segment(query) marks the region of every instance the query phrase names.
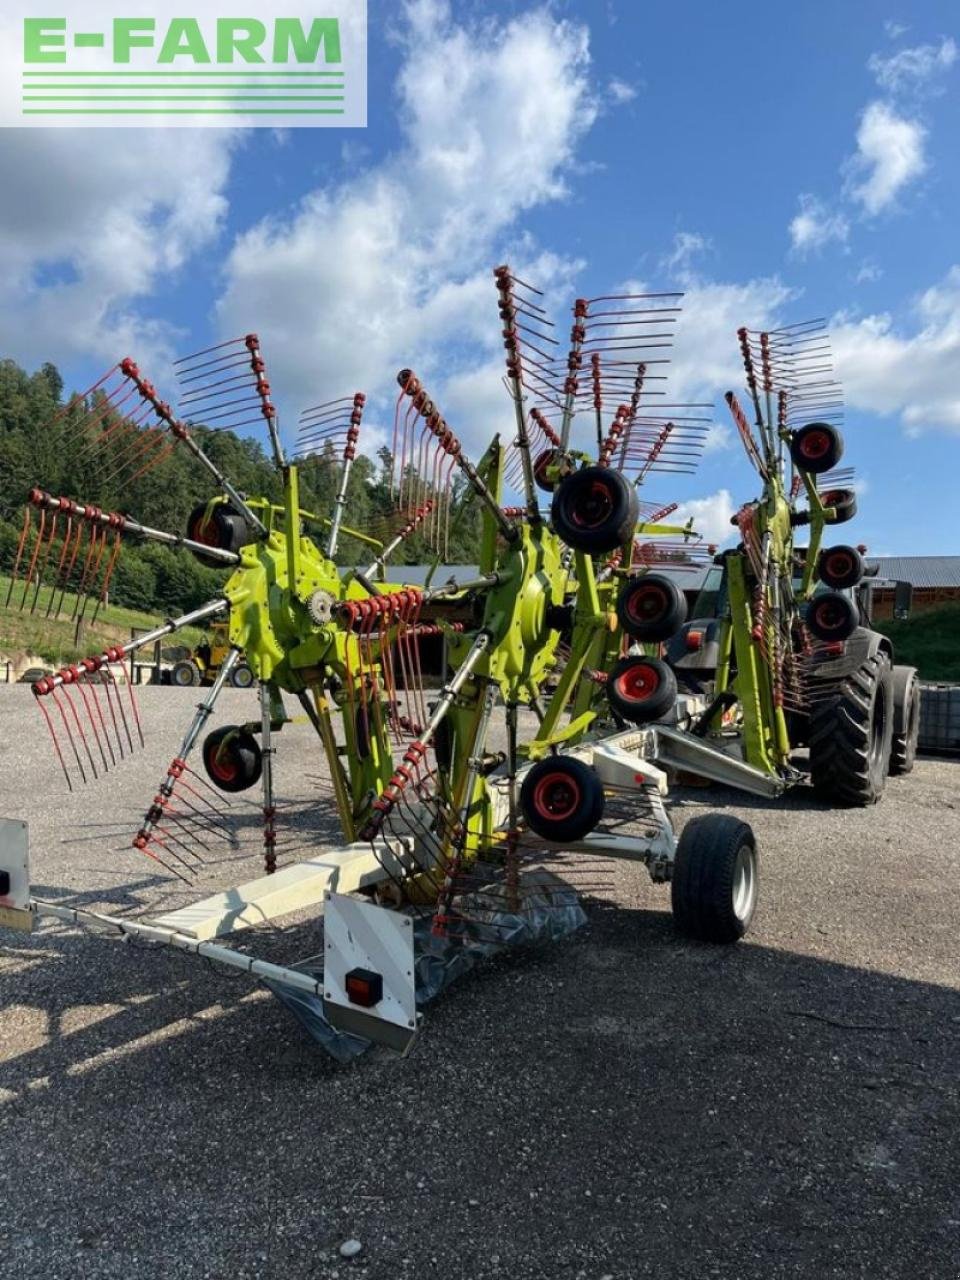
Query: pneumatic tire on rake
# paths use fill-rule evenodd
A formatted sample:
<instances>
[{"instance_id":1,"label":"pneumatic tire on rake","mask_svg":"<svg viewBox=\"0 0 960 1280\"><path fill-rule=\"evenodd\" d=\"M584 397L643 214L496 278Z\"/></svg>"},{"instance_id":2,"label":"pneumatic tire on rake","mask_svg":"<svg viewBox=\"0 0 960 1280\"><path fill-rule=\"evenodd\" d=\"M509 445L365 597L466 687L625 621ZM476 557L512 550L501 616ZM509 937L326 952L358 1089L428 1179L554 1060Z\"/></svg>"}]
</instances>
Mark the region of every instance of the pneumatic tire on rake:
<instances>
[{"instance_id":1,"label":"pneumatic tire on rake","mask_svg":"<svg viewBox=\"0 0 960 1280\"><path fill-rule=\"evenodd\" d=\"M617 616L623 629L632 637L641 641L662 642L673 636L686 621L687 610L685 597L676 583L661 574L651 573L642 576L628 578L620 589L617 599Z\"/></svg>"},{"instance_id":2,"label":"pneumatic tire on rake","mask_svg":"<svg viewBox=\"0 0 960 1280\"><path fill-rule=\"evenodd\" d=\"M227 725L213 731L205 738L202 749L202 758L207 775L217 788L223 791L233 793L245 790L255 785L260 780L262 769L262 753L259 743L250 733L236 726Z\"/></svg>"},{"instance_id":3,"label":"pneumatic tire on rake","mask_svg":"<svg viewBox=\"0 0 960 1280\"><path fill-rule=\"evenodd\" d=\"M637 522L639 508L636 490L619 471L604 466L588 466L563 478L556 487L551 506L553 529L570 548L592 554L611 552L631 539Z\"/></svg>"},{"instance_id":4,"label":"pneumatic tire on rake","mask_svg":"<svg viewBox=\"0 0 960 1280\"><path fill-rule=\"evenodd\" d=\"M860 668L831 687L818 690L815 682L812 690L809 726L809 748L812 785L818 797L832 804L850 807L863 807L877 802L881 797L890 764L894 722L893 675L887 655L880 652L866 659Z\"/></svg>"},{"instance_id":5,"label":"pneumatic tire on rake","mask_svg":"<svg viewBox=\"0 0 960 1280\"><path fill-rule=\"evenodd\" d=\"M671 883L671 902L675 924L680 931L697 940L725 944L736 942L744 936L753 918L758 897L758 856L754 834L749 825L729 815L707 814L693 819L684 826L677 847Z\"/></svg>"},{"instance_id":6,"label":"pneumatic tire on rake","mask_svg":"<svg viewBox=\"0 0 960 1280\"><path fill-rule=\"evenodd\" d=\"M659 720L672 709L677 697L677 680L672 668L660 659L638 656L628 656L619 660L610 672L606 685L607 698L612 711L623 720L637 724Z\"/></svg>"},{"instance_id":7,"label":"pneumatic tire on rake","mask_svg":"<svg viewBox=\"0 0 960 1280\"><path fill-rule=\"evenodd\" d=\"M917 670L913 667L897 665L893 667L893 733L889 771L894 776L906 774L912 771L916 758L920 723L920 690Z\"/></svg>"},{"instance_id":8,"label":"pneumatic tire on rake","mask_svg":"<svg viewBox=\"0 0 960 1280\"><path fill-rule=\"evenodd\" d=\"M529 828L544 839L554 842L576 841L581 839L596 827L602 818L604 807L604 794L602 782L594 770L582 760L572 756L557 756L538 761L527 773L521 786L520 807Z\"/></svg>"}]
</instances>

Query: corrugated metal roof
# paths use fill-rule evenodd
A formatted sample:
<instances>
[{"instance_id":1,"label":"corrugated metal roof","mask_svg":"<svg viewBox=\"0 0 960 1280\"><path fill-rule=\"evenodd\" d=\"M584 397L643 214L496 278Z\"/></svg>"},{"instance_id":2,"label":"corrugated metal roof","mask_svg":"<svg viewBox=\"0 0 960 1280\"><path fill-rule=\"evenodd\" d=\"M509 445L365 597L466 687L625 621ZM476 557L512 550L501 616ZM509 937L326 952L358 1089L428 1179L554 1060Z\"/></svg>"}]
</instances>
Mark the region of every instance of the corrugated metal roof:
<instances>
[{"instance_id":1,"label":"corrugated metal roof","mask_svg":"<svg viewBox=\"0 0 960 1280\"><path fill-rule=\"evenodd\" d=\"M867 564L878 566L878 577L910 582L916 588L960 588L960 556L894 556L890 557L868 557Z\"/></svg>"}]
</instances>

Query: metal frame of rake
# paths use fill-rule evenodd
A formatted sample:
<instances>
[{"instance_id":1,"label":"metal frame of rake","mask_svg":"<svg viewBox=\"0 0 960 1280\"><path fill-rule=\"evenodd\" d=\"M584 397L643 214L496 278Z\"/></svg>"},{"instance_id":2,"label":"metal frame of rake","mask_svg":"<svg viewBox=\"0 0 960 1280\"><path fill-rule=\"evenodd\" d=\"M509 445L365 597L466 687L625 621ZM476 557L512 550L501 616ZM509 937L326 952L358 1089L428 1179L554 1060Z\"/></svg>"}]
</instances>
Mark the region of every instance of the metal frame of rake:
<instances>
[{"instance_id":1,"label":"metal frame of rake","mask_svg":"<svg viewBox=\"0 0 960 1280\"><path fill-rule=\"evenodd\" d=\"M501 267L495 273L517 435L505 451L496 442L476 466L412 370L400 371L393 451L395 492L404 525L366 570L340 574L331 561L341 532L365 536L342 525L350 469L356 453L365 399L362 393L314 406L301 416L295 462L284 456L259 341L252 334L177 361L181 414L213 428L266 424L285 493L281 505L243 495L208 458L190 429L128 358L101 381L78 425L91 451L120 450L112 463L138 478L182 442L214 478L216 492L191 538L149 529L126 517L68 504L73 518L116 535L154 538L218 560L233 571L220 598L115 651L123 654L214 613L228 613L231 651L193 718L135 837L135 845L187 880L202 856L189 835L200 797L189 762L241 649L260 680L260 716L220 740L218 761L254 742L261 780L266 870L276 867L273 735L287 720L282 694L295 694L322 740L346 837L376 840L385 826L412 830L428 853L397 875L397 856L384 866L401 894L439 899L446 917L470 865L496 851L508 883L520 884L515 856L523 841L516 791L524 760L571 749L605 719L604 673L629 642L609 625L616 591L624 577L664 563L692 563L705 552L688 527L661 523L671 506L637 502L637 528L603 564L563 545L540 509L537 486L554 487L585 463L628 472L636 489L655 471L689 471L705 435L706 418L686 406L646 405L671 340L677 295L577 300L568 355L560 360L545 350L545 315L534 290ZM419 526L444 545L454 470L483 511L480 577L425 590L373 582L397 544ZM319 453L340 468L331 516L306 512L299 505L296 461ZM431 707L424 694L420 644L440 635L455 671ZM586 406L597 429L597 458L573 448L574 418ZM508 749L496 762L484 746L498 698L504 705ZM500 768L508 782L507 826L500 831L487 780ZM86 679L67 668L34 688L39 704ZM520 743L518 712L524 704L536 710L541 726L531 743ZM512 509L501 504L504 475L519 478L523 502ZM39 512L67 510L66 500L41 494L33 504ZM450 619L467 606L482 619L477 627ZM603 404L626 394L603 431ZM312 524L326 533L321 546L302 531ZM560 632L574 618L570 647L560 645ZM590 361L589 386L580 387L583 360ZM550 454L545 468L534 453L543 444ZM109 653L88 661L109 666Z\"/></svg>"},{"instance_id":2,"label":"metal frame of rake","mask_svg":"<svg viewBox=\"0 0 960 1280\"><path fill-rule=\"evenodd\" d=\"M811 599L818 584L818 562L825 529L838 515L829 502L830 490L848 487L854 474L851 467L820 476L800 466L791 455L796 430L809 423L839 428L843 420L842 393L833 374L829 340L822 320L814 320L768 332L739 328L737 335L752 422L734 391L724 397L746 454L763 484L760 497L741 506L733 519L741 539L738 549L724 554L723 592L728 604L719 621L717 674L713 685L714 697L696 729L706 737L729 732L730 695L740 707L739 729L744 759L755 768L793 784L800 776L791 765L790 713L807 714L811 702L810 672L827 648L805 627L801 608ZM810 539L802 566L794 548L794 528L807 526ZM792 585L797 575L802 578L798 590Z\"/></svg>"}]
</instances>

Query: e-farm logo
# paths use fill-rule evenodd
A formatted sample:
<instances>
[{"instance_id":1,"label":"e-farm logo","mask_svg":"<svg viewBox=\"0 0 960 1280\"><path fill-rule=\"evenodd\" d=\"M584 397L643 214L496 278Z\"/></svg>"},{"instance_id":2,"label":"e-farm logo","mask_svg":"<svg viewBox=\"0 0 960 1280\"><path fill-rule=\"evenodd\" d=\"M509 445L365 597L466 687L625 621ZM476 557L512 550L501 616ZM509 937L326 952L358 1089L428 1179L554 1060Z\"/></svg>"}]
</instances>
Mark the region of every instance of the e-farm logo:
<instances>
[{"instance_id":1,"label":"e-farm logo","mask_svg":"<svg viewBox=\"0 0 960 1280\"><path fill-rule=\"evenodd\" d=\"M16 118L10 118L11 101L3 103L4 125L199 125L208 124L358 126L366 124L366 0L320 0L312 11L293 0L259 1L255 14L224 15L222 0L195 0L187 17L181 3L127 4L120 13L103 4L54 0L40 12L20 12L21 69ZM55 4L62 13L50 17Z\"/></svg>"}]
</instances>

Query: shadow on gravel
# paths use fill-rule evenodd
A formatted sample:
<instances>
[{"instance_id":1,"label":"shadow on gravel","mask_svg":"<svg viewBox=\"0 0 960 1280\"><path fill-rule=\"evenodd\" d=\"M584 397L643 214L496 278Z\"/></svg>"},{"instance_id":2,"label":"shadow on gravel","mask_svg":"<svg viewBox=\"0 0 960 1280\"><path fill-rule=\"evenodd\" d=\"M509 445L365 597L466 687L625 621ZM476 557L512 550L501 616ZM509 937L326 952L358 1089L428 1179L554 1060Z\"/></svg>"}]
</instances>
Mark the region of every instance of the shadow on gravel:
<instances>
[{"instance_id":1,"label":"shadow on gravel","mask_svg":"<svg viewBox=\"0 0 960 1280\"><path fill-rule=\"evenodd\" d=\"M27 1006L47 1021L34 1046L0 1063L0 1128L4 1133L4 1222L21 1233L37 1220L56 1221L57 1238L91 1241L83 1269L52 1274L114 1275L139 1273L305 1277L334 1275L336 1242L354 1234L364 1242L367 1276L443 1275L545 1277L902 1275L923 1249L920 1276L953 1276L958 1237L960 998L956 991L748 943L721 949L678 940L668 914L593 903L589 927L566 943L493 961L430 1007L420 1044L405 1062L376 1050L346 1069L324 1057L271 996L184 956L47 928L15 950L25 968L5 976L6 1006ZM316 923L244 936L264 958L289 961L321 949Z\"/></svg>"}]
</instances>

